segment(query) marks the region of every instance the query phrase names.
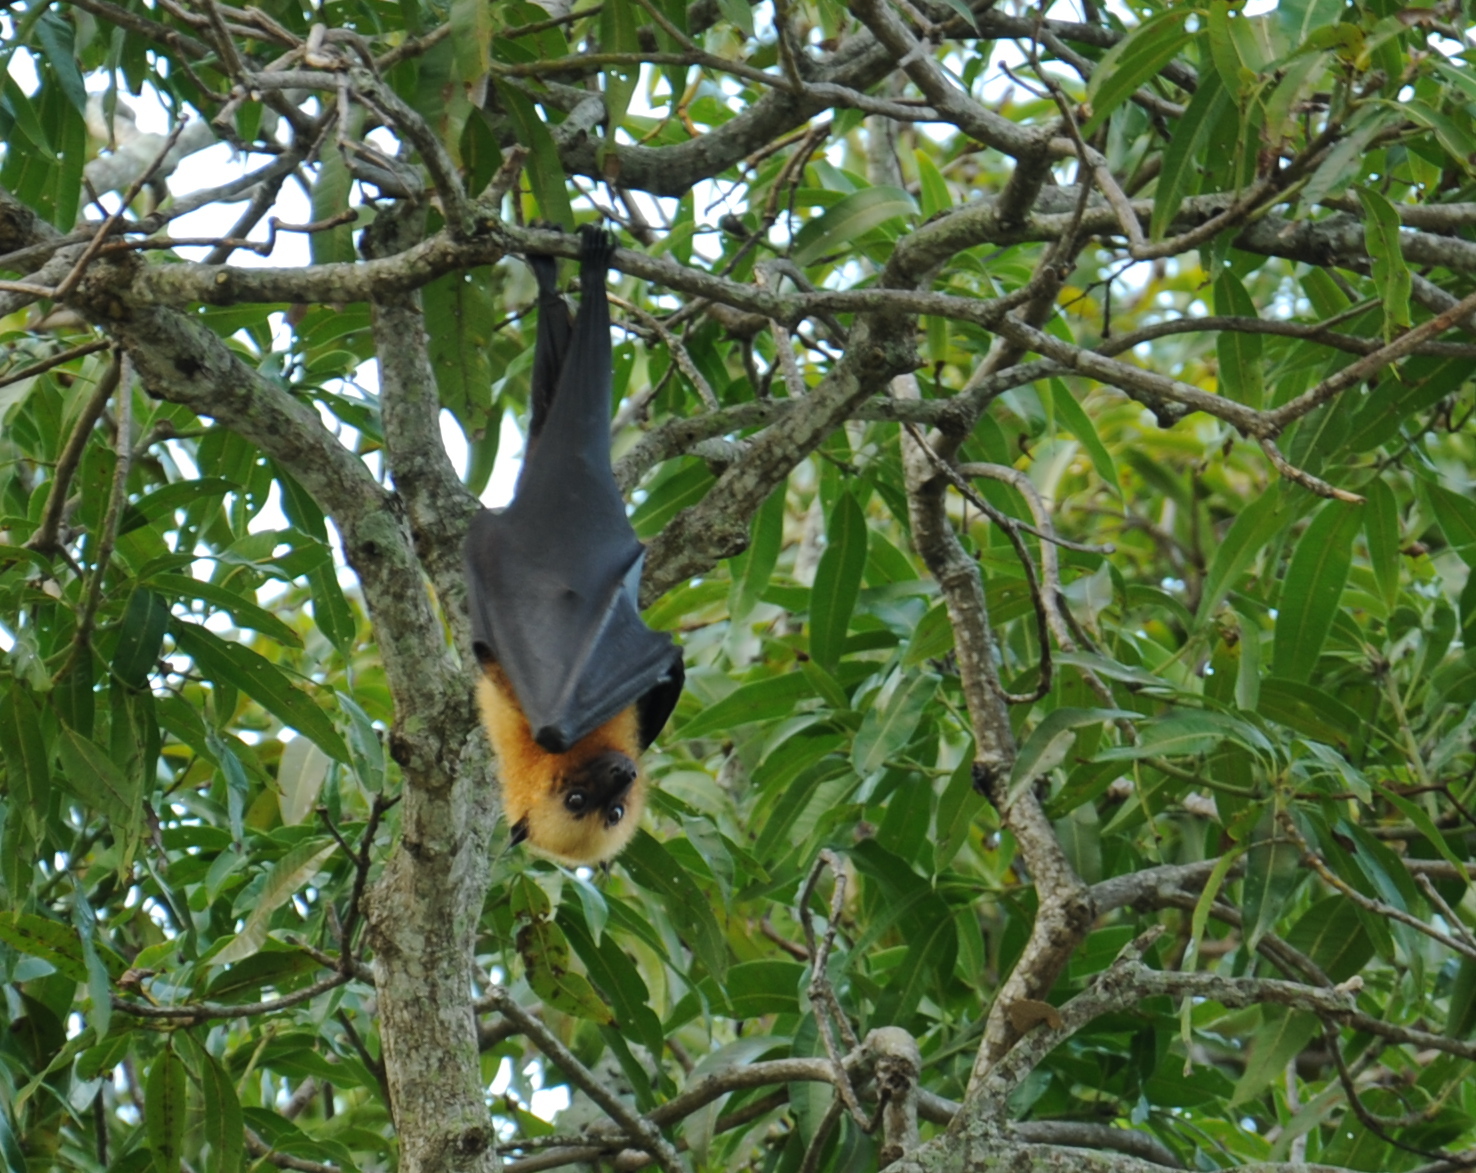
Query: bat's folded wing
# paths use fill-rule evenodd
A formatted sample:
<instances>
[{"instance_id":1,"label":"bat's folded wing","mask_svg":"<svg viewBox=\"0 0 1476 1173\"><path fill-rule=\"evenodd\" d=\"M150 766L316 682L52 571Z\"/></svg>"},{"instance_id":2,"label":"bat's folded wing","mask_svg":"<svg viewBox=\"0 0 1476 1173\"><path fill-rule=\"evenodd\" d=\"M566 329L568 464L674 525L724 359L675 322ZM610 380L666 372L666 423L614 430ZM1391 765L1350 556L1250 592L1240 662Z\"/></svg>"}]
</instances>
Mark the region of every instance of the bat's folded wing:
<instances>
[{"instance_id":1,"label":"bat's folded wing","mask_svg":"<svg viewBox=\"0 0 1476 1173\"><path fill-rule=\"evenodd\" d=\"M644 549L633 535L605 534L605 540L569 541L527 525L510 510L504 513L482 512L473 519L467 545L470 614L478 653L496 662L507 677L537 742L549 752L565 752L590 732L632 704L639 704L642 741L649 743L669 715L681 690L683 672L680 652L669 635L651 631L641 619L636 601Z\"/></svg>"}]
</instances>

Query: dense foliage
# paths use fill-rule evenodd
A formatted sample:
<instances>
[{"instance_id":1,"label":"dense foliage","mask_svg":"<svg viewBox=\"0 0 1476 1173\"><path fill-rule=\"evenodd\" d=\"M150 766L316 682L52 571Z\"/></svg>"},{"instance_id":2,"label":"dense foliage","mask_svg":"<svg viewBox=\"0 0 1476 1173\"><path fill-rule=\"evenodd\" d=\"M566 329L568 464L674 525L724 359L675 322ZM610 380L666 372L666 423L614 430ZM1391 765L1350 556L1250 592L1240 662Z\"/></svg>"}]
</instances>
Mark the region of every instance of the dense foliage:
<instances>
[{"instance_id":1,"label":"dense foliage","mask_svg":"<svg viewBox=\"0 0 1476 1173\"><path fill-rule=\"evenodd\" d=\"M306 1172L547 1168L583 1161L739 1170L1256 1168L1457 1169L1476 1163L1476 916L1466 873L1476 834L1476 57L1462 4L1358 0L1050 5L882 0L493 2L21 0L0 15L0 270L0 891L0 1168L235 1173L251 1160ZM527 409L535 292L518 252L577 248L548 229L604 216L618 224L614 451L647 557L647 621L683 642L689 685L646 766L656 786L644 830L607 872L572 872L509 847L471 698L459 541Z\"/></svg>"}]
</instances>

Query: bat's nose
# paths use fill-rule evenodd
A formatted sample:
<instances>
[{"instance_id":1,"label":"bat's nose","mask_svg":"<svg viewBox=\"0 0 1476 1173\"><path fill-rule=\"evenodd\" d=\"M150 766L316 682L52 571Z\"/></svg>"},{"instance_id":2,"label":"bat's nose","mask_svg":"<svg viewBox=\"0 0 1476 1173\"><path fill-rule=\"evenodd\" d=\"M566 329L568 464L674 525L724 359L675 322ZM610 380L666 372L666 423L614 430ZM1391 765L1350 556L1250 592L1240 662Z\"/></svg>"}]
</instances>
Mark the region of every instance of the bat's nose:
<instances>
[{"instance_id":1,"label":"bat's nose","mask_svg":"<svg viewBox=\"0 0 1476 1173\"><path fill-rule=\"evenodd\" d=\"M612 750L602 754L591 760L588 766L588 774L594 790L605 797L606 803L624 794L636 779L637 769L632 759L624 753Z\"/></svg>"}]
</instances>

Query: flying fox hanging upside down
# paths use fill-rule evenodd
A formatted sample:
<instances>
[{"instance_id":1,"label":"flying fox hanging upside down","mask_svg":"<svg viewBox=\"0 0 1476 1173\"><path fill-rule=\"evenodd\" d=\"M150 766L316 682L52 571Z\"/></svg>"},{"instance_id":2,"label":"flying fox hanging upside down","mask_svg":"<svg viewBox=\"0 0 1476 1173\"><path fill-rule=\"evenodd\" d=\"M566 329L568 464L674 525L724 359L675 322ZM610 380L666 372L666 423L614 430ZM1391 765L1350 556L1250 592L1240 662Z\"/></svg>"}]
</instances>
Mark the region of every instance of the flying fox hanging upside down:
<instances>
[{"instance_id":1,"label":"flying fox hanging upside down","mask_svg":"<svg viewBox=\"0 0 1476 1173\"><path fill-rule=\"evenodd\" d=\"M681 655L670 636L646 628L636 603L645 548L637 540L612 473L609 440L613 361L605 280L614 243L602 228L582 228L581 307L573 322L558 291L555 257L528 256L539 287L539 313L532 378L531 420L524 462L513 500L504 511L481 510L468 529L466 556L474 646L482 672L477 691L483 720L499 762L504 806L514 839L567 864L593 864L613 858L634 835L647 792L637 759L666 723L685 680Z\"/></svg>"}]
</instances>

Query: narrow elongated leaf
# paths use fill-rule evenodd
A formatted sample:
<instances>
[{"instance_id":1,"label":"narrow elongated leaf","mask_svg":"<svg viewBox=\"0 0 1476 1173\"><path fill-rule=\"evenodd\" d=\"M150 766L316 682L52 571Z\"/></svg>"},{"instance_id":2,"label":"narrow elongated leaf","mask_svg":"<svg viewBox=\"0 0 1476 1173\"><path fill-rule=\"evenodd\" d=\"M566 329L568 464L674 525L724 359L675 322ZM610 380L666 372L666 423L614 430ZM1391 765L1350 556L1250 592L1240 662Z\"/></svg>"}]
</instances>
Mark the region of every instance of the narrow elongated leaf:
<instances>
[{"instance_id":1,"label":"narrow elongated leaf","mask_svg":"<svg viewBox=\"0 0 1476 1173\"><path fill-rule=\"evenodd\" d=\"M1280 493L1272 491L1260 495L1241 511L1213 556L1206 576L1196 621L1202 623L1215 612L1222 600L1275 534L1298 517L1299 510L1286 505Z\"/></svg>"},{"instance_id":2,"label":"narrow elongated leaf","mask_svg":"<svg viewBox=\"0 0 1476 1173\"><path fill-rule=\"evenodd\" d=\"M230 615L237 626L257 631L287 646L300 647L302 642L296 631L271 612L225 587L181 574L163 573L150 577L149 584L167 598L198 599Z\"/></svg>"},{"instance_id":3,"label":"narrow elongated leaf","mask_svg":"<svg viewBox=\"0 0 1476 1173\"><path fill-rule=\"evenodd\" d=\"M918 150L913 153L919 172L921 204L921 213L925 221L941 212L949 210L953 205L952 196L946 181L928 153Z\"/></svg>"},{"instance_id":4,"label":"narrow elongated leaf","mask_svg":"<svg viewBox=\"0 0 1476 1173\"><path fill-rule=\"evenodd\" d=\"M270 869L265 882L240 932L222 949L210 958L212 965L223 965L241 961L258 951L266 940L272 914L311 879L336 849L336 845L318 836L300 842L286 852Z\"/></svg>"},{"instance_id":5,"label":"narrow elongated leaf","mask_svg":"<svg viewBox=\"0 0 1476 1173\"><path fill-rule=\"evenodd\" d=\"M180 651L192 658L205 676L237 687L285 723L311 739L334 759L349 762L347 747L327 716L307 694L293 685L281 671L259 654L239 644L228 643L202 627L176 621L171 624L171 632Z\"/></svg>"},{"instance_id":6,"label":"narrow elongated leaf","mask_svg":"<svg viewBox=\"0 0 1476 1173\"><path fill-rule=\"evenodd\" d=\"M1150 229L1153 239L1160 239L1164 236L1178 211L1183 197L1197 191L1195 162L1211 139L1213 128L1218 124L1231 102L1230 95L1214 71L1205 71L1201 74L1199 87L1174 129L1172 137L1164 151L1162 166L1156 187Z\"/></svg>"},{"instance_id":7,"label":"narrow elongated leaf","mask_svg":"<svg viewBox=\"0 0 1476 1173\"><path fill-rule=\"evenodd\" d=\"M935 694L940 681L938 677L927 673L915 673L904 678L891 693L884 705L874 705L866 713L853 745L852 760L858 774L865 777L879 769L907 745Z\"/></svg>"},{"instance_id":8,"label":"narrow elongated leaf","mask_svg":"<svg viewBox=\"0 0 1476 1173\"><path fill-rule=\"evenodd\" d=\"M567 181L556 145L533 103L520 91L499 81L494 82L498 95L511 118L519 140L531 153L528 169L529 179L542 216L568 231L574 229L574 218L566 188Z\"/></svg>"},{"instance_id":9,"label":"narrow elongated leaf","mask_svg":"<svg viewBox=\"0 0 1476 1173\"><path fill-rule=\"evenodd\" d=\"M1048 713L1020 747L1010 778L1007 802L1011 803L1034 781L1062 763L1075 740L1074 729L1119 719L1135 720L1141 714L1110 709L1061 707Z\"/></svg>"},{"instance_id":10,"label":"narrow elongated leaf","mask_svg":"<svg viewBox=\"0 0 1476 1173\"><path fill-rule=\"evenodd\" d=\"M844 251L848 244L888 221L915 216L917 209L912 197L902 189L879 184L848 194L819 216L807 222L794 237L793 261L805 267L830 252Z\"/></svg>"},{"instance_id":11,"label":"narrow elongated leaf","mask_svg":"<svg viewBox=\"0 0 1476 1173\"><path fill-rule=\"evenodd\" d=\"M1364 521L1371 568L1386 606L1392 608L1397 600L1400 577L1400 527L1397 505L1392 491L1381 477L1367 484L1363 491L1367 504Z\"/></svg>"},{"instance_id":12,"label":"narrow elongated leaf","mask_svg":"<svg viewBox=\"0 0 1476 1173\"><path fill-rule=\"evenodd\" d=\"M742 576L735 579L730 604L731 617L736 623L746 617L758 602L772 575L782 545L785 508L786 485L780 485L767 498L755 517L752 528L752 539L744 557Z\"/></svg>"},{"instance_id":13,"label":"narrow elongated leaf","mask_svg":"<svg viewBox=\"0 0 1476 1173\"><path fill-rule=\"evenodd\" d=\"M19 952L40 958L50 963L60 972L77 982L85 982L88 977L87 968L76 933L64 924L31 914L12 912L0 917L0 940Z\"/></svg>"},{"instance_id":14,"label":"narrow elongated leaf","mask_svg":"<svg viewBox=\"0 0 1476 1173\"><path fill-rule=\"evenodd\" d=\"M204 1138L209 1147L209 1156L206 1166L207 1173L240 1173L244 1156L244 1128L241 1108L233 1082L215 1058L202 1050L200 1061L201 1087L204 1105L203 1122Z\"/></svg>"},{"instance_id":15,"label":"narrow elongated leaf","mask_svg":"<svg viewBox=\"0 0 1476 1173\"><path fill-rule=\"evenodd\" d=\"M1264 394L1262 337L1258 334L1221 330L1217 337L1217 351L1221 394L1248 406L1260 409ZM1214 280L1214 305L1216 315L1259 318L1258 309L1241 282L1230 269L1224 269Z\"/></svg>"},{"instance_id":16,"label":"narrow elongated leaf","mask_svg":"<svg viewBox=\"0 0 1476 1173\"><path fill-rule=\"evenodd\" d=\"M736 727L754 722L771 720L791 712L800 700L814 695L814 687L802 673L794 672L779 677L755 681L741 686L705 710L681 727L680 733L683 738L700 738L726 733Z\"/></svg>"},{"instance_id":17,"label":"narrow elongated leaf","mask_svg":"<svg viewBox=\"0 0 1476 1173\"><path fill-rule=\"evenodd\" d=\"M659 897L694 954L716 978L721 979L727 967L727 949L725 937L713 913L710 901L665 846L641 829L619 860L636 882Z\"/></svg>"},{"instance_id":18,"label":"narrow elongated leaf","mask_svg":"<svg viewBox=\"0 0 1476 1173\"><path fill-rule=\"evenodd\" d=\"M295 738L287 744L282 753L278 768L278 802L283 824L291 826L301 822L312 812L330 764L330 759L307 738Z\"/></svg>"},{"instance_id":19,"label":"narrow elongated leaf","mask_svg":"<svg viewBox=\"0 0 1476 1173\"><path fill-rule=\"evenodd\" d=\"M568 941L556 923L543 917L536 917L522 926L517 932L516 945L523 962L528 983L543 1001L563 1013L579 1018L606 1024L613 1022L615 1018L584 976L572 970Z\"/></svg>"},{"instance_id":20,"label":"narrow elongated leaf","mask_svg":"<svg viewBox=\"0 0 1476 1173\"><path fill-rule=\"evenodd\" d=\"M1371 189L1360 188L1358 194L1365 213L1365 242L1372 264L1372 276L1380 292L1385 318L1385 335L1389 337L1394 326L1408 326L1410 322L1409 302L1412 278L1402 254L1399 215L1386 198Z\"/></svg>"},{"instance_id":21,"label":"narrow elongated leaf","mask_svg":"<svg viewBox=\"0 0 1476 1173\"><path fill-rule=\"evenodd\" d=\"M1153 77L1180 52L1190 38L1183 28L1189 9L1170 10L1144 21L1108 51L1094 69L1087 91L1092 113L1080 130L1089 137L1105 119L1140 86Z\"/></svg>"},{"instance_id":22,"label":"narrow elongated leaf","mask_svg":"<svg viewBox=\"0 0 1476 1173\"><path fill-rule=\"evenodd\" d=\"M1449 543L1468 565L1476 567L1476 502L1461 494L1455 493L1437 484L1421 481L1421 487L1426 494L1436 520Z\"/></svg>"},{"instance_id":23,"label":"narrow elongated leaf","mask_svg":"<svg viewBox=\"0 0 1476 1173\"><path fill-rule=\"evenodd\" d=\"M1300 848L1291 842L1264 841L1252 846L1247 859L1245 886L1246 949L1253 949L1263 936L1272 930L1290 898L1302 871Z\"/></svg>"},{"instance_id":24,"label":"narrow elongated leaf","mask_svg":"<svg viewBox=\"0 0 1476 1173\"><path fill-rule=\"evenodd\" d=\"M187 1073L184 1061L167 1045L150 1068L145 1087L145 1123L148 1142L158 1173L179 1173L187 1118Z\"/></svg>"},{"instance_id":25,"label":"narrow elongated leaf","mask_svg":"<svg viewBox=\"0 0 1476 1173\"><path fill-rule=\"evenodd\" d=\"M865 565L868 539L864 514L848 490L841 493L833 506L827 529L827 546L820 560L811 594L809 654L822 666L833 672L838 664L857 598Z\"/></svg>"},{"instance_id":26,"label":"narrow elongated leaf","mask_svg":"<svg viewBox=\"0 0 1476 1173\"><path fill-rule=\"evenodd\" d=\"M1352 540L1363 522L1363 508L1329 500L1312 521L1296 545L1284 582L1278 606L1272 674L1301 682L1309 681L1338 611L1338 604L1350 569Z\"/></svg>"},{"instance_id":27,"label":"narrow elongated leaf","mask_svg":"<svg viewBox=\"0 0 1476 1173\"><path fill-rule=\"evenodd\" d=\"M127 776L110 756L92 742L79 736L73 729L63 729L58 742L64 778L79 799L107 817L117 831L130 838L137 829L141 819L141 778Z\"/></svg>"},{"instance_id":28,"label":"narrow elongated leaf","mask_svg":"<svg viewBox=\"0 0 1476 1173\"><path fill-rule=\"evenodd\" d=\"M120 635L112 663L112 670L118 678L133 688L144 688L158 659L170 616L168 605L160 596L140 586L131 594L120 625Z\"/></svg>"},{"instance_id":29,"label":"narrow elongated leaf","mask_svg":"<svg viewBox=\"0 0 1476 1173\"><path fill-rule=\"evenodd\" d=\"M1076 400L1062 380L1053 379L1049 381L1051 403L1059 420L1077 439L1089 455L1098 474L1107 485L1121 496L1121 488L1115 462L1103 443L1091 418Z\"/></svg>"},{"instance_id":30,"label":"narrow elongated leaf","mask_svg":"<svg viewBox=\"0 0 1476 1173\"><path fill-rule=\"evenodd\" d=\"M88 1022L96 1038L101 1039L107 1037L112 1011L110 976L100 957L96 944L96 917L83 889L76 884L72 908L72 920L78 936L87 976L86 980L89 995Z\"/></svg>"},{"instance_id":31,"label":"narrow elongated leaf","mask_svg":"<svg viewBox=\"0 0 1476 1173\"><path fill-rule=\"evenodd\" d=\"M6 768L7 792L13 801L12 815L17 817L24 811L35 819L44 819L51 788L51 770L39 711L29 691L16 682L0 701L0 750L3 754Z\"/></svg>"}]
</instances>

